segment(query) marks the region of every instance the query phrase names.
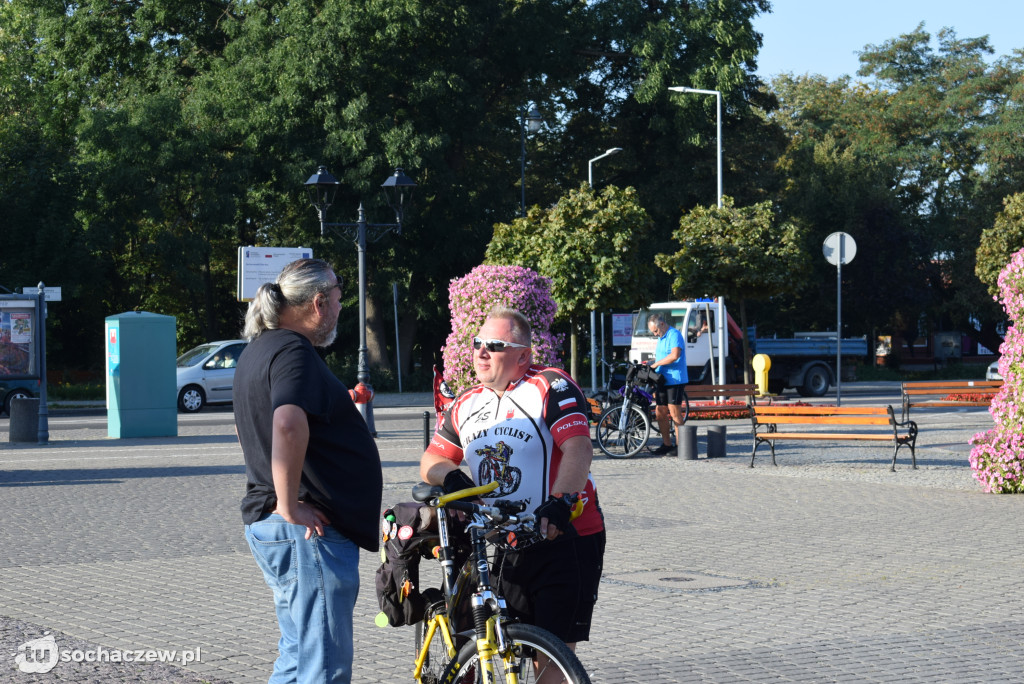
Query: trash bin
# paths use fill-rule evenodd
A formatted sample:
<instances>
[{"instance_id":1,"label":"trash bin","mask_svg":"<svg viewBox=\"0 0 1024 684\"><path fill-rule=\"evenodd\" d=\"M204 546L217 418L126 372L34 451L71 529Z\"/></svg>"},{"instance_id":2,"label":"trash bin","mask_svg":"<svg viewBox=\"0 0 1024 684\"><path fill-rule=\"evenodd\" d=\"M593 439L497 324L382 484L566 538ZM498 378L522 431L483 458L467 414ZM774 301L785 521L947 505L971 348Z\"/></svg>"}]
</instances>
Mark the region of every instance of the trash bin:
<instances>
[{"instance_id":1,"label":"trash bin","mask_svg":"<svg viewBox=\"0 0 1024 684\"><path fill-rule=\"evenodd\" d=\"M708 458L722 458L726 456L726 426L709 426L707 436L707 454Z\"/></svg>"},{"instance_id":2,"label":"trash bin","mask_svg":"<svg viewBox=\"0 0 1024 684\"><path fill-rule=\"evenodd\" d=\"M12 399L10 406L9 437L9 442L36 442L38 438L39 414L39 398L31 398L21 397Z\"/></svg>"}]
</instances>

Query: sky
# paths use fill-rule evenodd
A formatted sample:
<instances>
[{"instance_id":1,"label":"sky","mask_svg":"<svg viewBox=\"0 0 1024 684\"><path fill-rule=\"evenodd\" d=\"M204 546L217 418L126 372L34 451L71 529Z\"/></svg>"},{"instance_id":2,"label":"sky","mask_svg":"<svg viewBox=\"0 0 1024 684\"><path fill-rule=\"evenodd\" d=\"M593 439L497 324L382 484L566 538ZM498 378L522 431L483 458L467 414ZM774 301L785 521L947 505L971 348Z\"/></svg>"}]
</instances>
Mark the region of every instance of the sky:
<instances>
[{"instance_id":1,"label":"sky","mask_svg":"<svg viewBox=\"0 0 1024 684\"><path fill-rule=\"evenodd\" d=\"M990 45L996 50L990 61L1024 47L1024 0L771 0L772 12L755 18L754 26L763 36L763 45L758 56L758 73L765 81L780 73L789 72L799 75L814 73L834 79L846 74L855 78L859 63L856 53L868 44L879 45L887 40L912 31L923 21L925 30L934 38L942 27L954 28L959 38L973 38L988 34Z\"/></svg>"}]
</instances>

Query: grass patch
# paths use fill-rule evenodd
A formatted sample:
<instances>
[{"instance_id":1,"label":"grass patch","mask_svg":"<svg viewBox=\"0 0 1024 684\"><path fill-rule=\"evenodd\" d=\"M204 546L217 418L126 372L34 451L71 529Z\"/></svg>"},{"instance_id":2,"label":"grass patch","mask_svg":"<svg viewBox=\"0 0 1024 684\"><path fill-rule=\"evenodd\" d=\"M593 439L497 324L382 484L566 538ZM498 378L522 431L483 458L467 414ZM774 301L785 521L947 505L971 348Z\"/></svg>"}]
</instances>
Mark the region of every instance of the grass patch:
<instances>
[{"instance_id":1,"label":"grass patch","mask_svg":"<svg viewBox=\"0 0 1024 684\"><path fill-rule=\"evenodd\" d=\"M62 401L103 401L106 397L106 388L105 383L71 383L47 384L47 402Z\"/></svg>"}]
</instances>

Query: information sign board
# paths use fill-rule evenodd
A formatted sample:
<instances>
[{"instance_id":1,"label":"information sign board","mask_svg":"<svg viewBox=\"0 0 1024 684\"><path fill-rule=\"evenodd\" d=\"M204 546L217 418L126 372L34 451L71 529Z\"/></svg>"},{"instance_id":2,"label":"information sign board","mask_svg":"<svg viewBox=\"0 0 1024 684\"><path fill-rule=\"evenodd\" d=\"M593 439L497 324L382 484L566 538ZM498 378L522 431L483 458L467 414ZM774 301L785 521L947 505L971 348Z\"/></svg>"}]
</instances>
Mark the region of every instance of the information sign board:
<instances>
[{"instance_id":1,"label":"information sign board","mask_svg":"<svg viewBox=\"0 0 1024 684\"><path fill-rule=\"evenodd\" d=\"M44 301L62 301L61 288L60 286L54 287L44 286ZM22 287L22 294L37 296L38 294L38 287Z\"/></svg>"},{"instance_id":2,"label":"information sign board","mask_svg":"<svg viewBox=\"0 0 1024 684\"><path fill-rule=\"evenodd\" d=\"M288 247L256 247L249 246L238 248L238 267L237 300L246 302L252 299L261 285L267 282L274 282L281 271L287 264L298 259L307 258L313 258L312 248L303 247L292 248Z\"/></svg>"},{"instance_id":3,"label":"information sign board","mask_svg":"<svg viewBox=\"0 0 1024 684\"><path fill-rule=\"evenodd\" d=\"M630 313L624 314L612 314L612 342L613 346L630 346L632 339L633 324L634 314Z\"/></svg>"}]
</instances>

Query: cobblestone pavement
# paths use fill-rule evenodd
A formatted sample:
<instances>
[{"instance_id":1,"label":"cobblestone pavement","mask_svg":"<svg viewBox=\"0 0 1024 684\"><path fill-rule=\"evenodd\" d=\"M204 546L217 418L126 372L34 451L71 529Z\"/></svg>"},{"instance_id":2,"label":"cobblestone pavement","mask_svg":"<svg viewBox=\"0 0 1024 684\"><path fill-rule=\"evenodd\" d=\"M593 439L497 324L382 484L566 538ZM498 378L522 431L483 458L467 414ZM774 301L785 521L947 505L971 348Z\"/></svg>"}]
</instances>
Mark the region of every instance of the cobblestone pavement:
<instances>
[{"instance_id":1,"label":"cobblestone pavement","mask_svg":"<svg viewBox=\"0 0 1024 684\"><path fill-rule=\"evenodd\" d=\"M609 542L592 641L580 645L579 655L596 682L1020 682L1024 624L1018 601L1024 570L1024 548L1018 539L1024 518L1024 497L985 495L967 467L968 438L992 424L981 409L916 412L920 430L917 471L902 452L896 474L888 471L889 449L862 443L780 444L776 469L763 448L751 470L749 421L727 421L728 458L690 461L652 456L612 461L597 453L593 467L608 524ZM238 510L245 472L227 409L180 417L178 437L111 440L104 415L51 416L49 446L8 444L6 420L0 421L0 548L0 682L264 682L275 656L277 632L269 593L245 545ZM375 628L372 583L376 555L362 554L362 590L357 606L355 682L411 681L412 628ZM430 408L428 394L397 401L380 398L375 413L385 476L385 505L407 499L423 445L422 411ZM51 635L62 659L46 675L20 672L15 657L24 643ZM175 651L174 663L75 662L76 654L115 652ZM843 403L883 403L844 385ZM705 423L699 423L699 452L705 454ZM182 666L184 651L200 657Z\"/></svg>"}]
</instances>

